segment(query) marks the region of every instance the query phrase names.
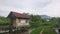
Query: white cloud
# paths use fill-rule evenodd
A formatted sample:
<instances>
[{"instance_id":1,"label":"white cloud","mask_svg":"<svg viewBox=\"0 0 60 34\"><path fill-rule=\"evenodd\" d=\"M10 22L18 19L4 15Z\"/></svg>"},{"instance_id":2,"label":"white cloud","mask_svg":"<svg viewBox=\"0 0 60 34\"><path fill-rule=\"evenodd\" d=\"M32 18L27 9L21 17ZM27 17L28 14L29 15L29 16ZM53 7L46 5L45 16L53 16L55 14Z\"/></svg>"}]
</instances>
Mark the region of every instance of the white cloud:
<instances>
[{"instance_id":1,"label":"white cloud","mask_svg":"<svg viewBox=\"0 0 60 34\"><path fill-rule=\"evenodd\" d=\"M24 13L22 12L33 14L40 14L38 15L43 14L51 16L55 16L55 17L59 16L60 18L60 0L0 0L0 15L5 16L7 16L10 11L14 11ZM2 13L2 11L3 11L3 12ZM5 13L5 14L4 15L4 13Z\"/></svg>"},{"instance_id":2,"label":"white cloud","mask_svg":"<svg viewBox=\"0 0 60 34\"><path fill-rule=\"evenodd\" d=\"M43 0L0 0L0 11L1 9L0 14L0 15L7 16L7 14L11 11L24 12L32 14L38 14L37 10L38 11L40 11L38 10L42 8L41 7L44 7L44 4L50 1L46 0L47 1ZM5 15L2 13L5 12ZM39 5L40 8L38 8ZM4 12L1 12L2 10ZM41 3L41 6L40 5Z\"/></svg>"},{"instance_id":3,"label":"white cloud","mask_svg":"<svg viewBox=\"0 0 60 34\"><path fill-rule=\"evenodd\" d=\"M53 0L51 4L47 5L44 9L45 12L43 13L48 15L51 16L55 17L53 16L58 17L59 16L60 18L60 0Z\"/></svg>"}]
</instances>

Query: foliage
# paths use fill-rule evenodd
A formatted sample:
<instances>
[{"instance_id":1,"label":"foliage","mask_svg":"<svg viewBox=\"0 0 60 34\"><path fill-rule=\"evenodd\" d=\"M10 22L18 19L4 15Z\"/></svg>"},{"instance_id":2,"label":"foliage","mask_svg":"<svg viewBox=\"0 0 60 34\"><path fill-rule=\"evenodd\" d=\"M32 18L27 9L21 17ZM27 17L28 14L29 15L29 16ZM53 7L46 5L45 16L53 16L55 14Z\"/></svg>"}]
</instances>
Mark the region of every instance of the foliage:
<instances>
[{"instance_id":1,"label":"foliage","mask_svg":"<svg viewBox=\"0 0 60 34\"><path fill-rule=\"evenodd\" d=\"M35 28L35 30L34 30L29 34L40 34L40 32L42 28L38 27L39 28Z\"/></svg>"},{"instance_id":2,"label":"foliage","mask_svg":"<svg viewBox=\"0 0 60 34\"><path fill-rule=\"evenodd\" d=\"M0 26L10 25L9 24L9 19L5 17L1 17L0 15Z\"/></svg>"},{"instance_id":3,"label":"foliage","mask_svg":"<svg viewBox=\"0 0 60 34\"><path fill-rule=\"evenodd\" d=\"M38 15L29 15L31 16L30 23L31 27L39 27L41 22L42 22L41 19L42 18Z\"/></svg>"},{"instance_id":4,"label":"foliage","mask_svg":"<svg viewBox=\"0 0 60 34\"><path fill-rule=\"evenodd\" d=\"M30 33L31 34L40 34L41 30L44 29L42 34L58 34L54 31L55 30L49 27L39 27L37 28Z\"/></svg>"},{"instance_id":5,"label":"foliage","mask_svg":"<svg viewBox=\"0 0 60 34\"><path fill-rule=\"evenodd\" d=\"M30 23L32 28L35 28L35 30L34 30L29 34L40 34L40 32L44 27L44 31L43 34L56 34L56 33L53 28L57 27L58 25L57 21L58 19L54 17L51 19L49 19L49 21L41 19L42 18L38 15L31 15L31 19Z\"/></svg>"},{"instance_id":6,"label":"foliage","mask_svg":"<svg viewBox=\"0 0 60 34\"><path fill-rule=\"evenodd\" d=\"M40 15L29 15L31 16L30 23L31 27L34 28L42 26L50 26L54 27L58 26L57 23L57 19L54 17L48 21L46 20L41 19Z\"/></svg>"},{"instance_id":7,"label":"foliage","mask_svg":"<svg viewBox=\"0 0 60 34\"><path fill-rule=\"evenodd\" d=\"M43 34L58 34L53 30L55 29L50 28L46 29L48 28L44 28Z\"/></svg>"},{"instance_id":8,"label":"foliage","mask_svg":"<svg viewBox=\"0 0 60 34\"><path fill-rule=\"evenodd\" d=\"M0 26L6 26L10 24L6 22L0 22Z\"/></svg>"},{"instance_id":9,"label":"foliage","mask_svg":"<svg viewBox=\"0 0 60 34\"><path fill-rule=\"evenodd\" d=\"M29 34L40 34L40 32L43 28L44 29L43 34L56 34L54 30L52 29L58 26L58 22L57 24L58 20L60 20L59 18L56 18L54 17L48 21L46 20L41 19L40 15L29 15L31 16L30 23L31 26L29 27L34 28L36 29L34 30ZM4 17L0 17L0 23L1 27L2 25L6 26L4 25L9 25L9 19ZM25 28L24 27L24 29L25 29Z\"/></svg>"}]
</instances>

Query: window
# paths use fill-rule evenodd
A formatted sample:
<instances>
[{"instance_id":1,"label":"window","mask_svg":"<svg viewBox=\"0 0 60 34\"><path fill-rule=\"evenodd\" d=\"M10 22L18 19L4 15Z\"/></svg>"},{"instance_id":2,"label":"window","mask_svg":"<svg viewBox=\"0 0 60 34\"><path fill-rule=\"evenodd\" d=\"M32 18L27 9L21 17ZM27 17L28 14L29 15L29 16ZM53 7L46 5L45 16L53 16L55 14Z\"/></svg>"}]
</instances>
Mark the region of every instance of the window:
<instances>
[{"instance_id":1,"label":"window","mask_svg":"<svg viewBox=\"0 0 60 34\"><path fill-rule=\"evenodd\" d=\"M26 19L20 19L20 22L23 23L27 23L29 21Z\"/></svg>"},{"instance_id":2,"label":"window","mask_svg":"<svg viewBox=\"0 0 60 34\"><path fill-rule=\"evenodd\" d=\"M20 22L23 23L21 22L25 23L25 20L21 20Z\"/></svg>"}]
</instances>

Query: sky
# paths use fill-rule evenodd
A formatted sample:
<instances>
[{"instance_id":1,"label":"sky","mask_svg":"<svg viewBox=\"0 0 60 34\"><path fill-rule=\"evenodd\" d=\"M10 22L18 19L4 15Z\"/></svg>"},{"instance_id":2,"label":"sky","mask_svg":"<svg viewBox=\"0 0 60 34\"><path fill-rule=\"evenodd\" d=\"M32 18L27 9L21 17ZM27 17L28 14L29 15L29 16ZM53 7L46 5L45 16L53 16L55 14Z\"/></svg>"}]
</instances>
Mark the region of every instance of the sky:
<instances>
[{"instance_id":1,"label":"sky","mask_svg":"<svg viewBox=\"0 0 60 34\"><path fill-rule=\"evenodd\" d=\"M27 13L37 15L47 15L53 17L60 17L60 0L0 0L0 16L6 16L4 17L8 16L8 14L12 11L22 13Z\"/></svg>"}]
</instances>

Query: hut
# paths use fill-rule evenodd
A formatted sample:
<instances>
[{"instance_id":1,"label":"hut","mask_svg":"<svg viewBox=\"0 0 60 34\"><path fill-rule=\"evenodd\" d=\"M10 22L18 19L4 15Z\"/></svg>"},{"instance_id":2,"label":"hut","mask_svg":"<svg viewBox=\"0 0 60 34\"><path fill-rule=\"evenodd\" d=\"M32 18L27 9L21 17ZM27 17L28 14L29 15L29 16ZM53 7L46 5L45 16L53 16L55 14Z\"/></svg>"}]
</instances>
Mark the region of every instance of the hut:
<instances>
[{"instance_id":1,"label":"hut","mask_svg":"<svg viewBox=\"0 0 60 34\"><path fill-rule=\"evenodd\" d=\"M15 28L20 27L18 28L25 27L29 27L30 23L29 25L30 16L26 14L23 13L23 14L15 12L10 12L10 14L6 17L10 19L10 29L14 27L17 27Z\"/></svg>"}]
</instances>

